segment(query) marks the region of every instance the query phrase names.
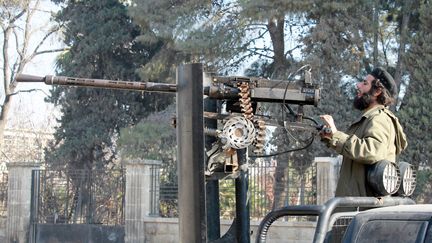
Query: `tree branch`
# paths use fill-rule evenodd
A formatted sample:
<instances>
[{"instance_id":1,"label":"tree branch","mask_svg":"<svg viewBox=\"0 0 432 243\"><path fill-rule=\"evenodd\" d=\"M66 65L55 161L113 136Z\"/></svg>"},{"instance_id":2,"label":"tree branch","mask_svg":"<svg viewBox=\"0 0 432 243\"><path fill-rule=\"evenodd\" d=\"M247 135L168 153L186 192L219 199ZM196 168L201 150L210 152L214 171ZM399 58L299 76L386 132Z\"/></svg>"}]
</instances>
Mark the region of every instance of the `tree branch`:
<instances>
[{"instance_id":1,"label":"tree branch","mask_svg":"<svg viewBox=\"0 0 432 243\"><path fill-rule=\"evenodd\" d=\"M9 162L11 162L10 158L5 154L3 150L1 152L3 155L8 161Z\"/></svg>"},{"instance_id":2,"label":"tree branch","mask_svg":"<svg viewBox=\"0 0 432 243\"><path fill-rule=\"evenodd\" d=\"M31 58L30 59L34 57L36 55L37 55L39 49L44 43L49 36L51 36L51 35L59 30L60 26L55 27L57 28L53 28L47 33L46 34L38 44L31 55L30 56Z\"/></svg>"},{"instance_id":3,"label":"tree branch","mask_svg":"<svg viewBox=\"0 0 432 243\"><path fill-rule=\"evenodd\" d=\"M49 50L40 51L35 53L35 56L43 54L50 53L65 51L70 50L70 48L68 47L64 47L66 48L61 48Z\"/></svg>"},{"instance_id":4,"label":"tree branch","mask_svg":"<svg viewBox=\"0 0 432 243\"><path fill-rule=\"evenodd\" d=\"M17 47L21 46L19 44L19 39L18 34L16 30L16 28L14 28L12 32L15 37L15 45L17 48L16 47L17 51L17 52L21 60L23 59L24 55L21 49Z\"/></svg>"},{"instance_id":5,"label":"tree branch","mask_svg":"<svg viewBox=\"0 0 432 243\"><path fill-rule=\"evenodd\" d=\"M18 33L16 32L16 28L15 30L14 28L13 33L15 37L15 40L16 50L18 54L17 60L14 63L11 69L11 76L14 76L13 75L14 71L18 69L17 68L24 58L24 54L22 50L23 49L18 48L19 46L19 42ZM12 84L14 83L14 79L11 77L9 81L10 84Z\"/></svg>"},{"instance_id":6,"label":"tree branch","mask_svg":"<svg viewBox=\"0 0 432 243\"><path fill-rule=\"evenodd\" d=\"M20 93L29 93L37 91L41 91L43 93L48 96L48 95L44 90L40 89L30 89L26 90L22 90L5 95L8 97L11 97L16 95ZM3 107L3 105L0 105L0 107Z\"/></svg>"},{"instance_id":7,"label":"tree branch","mask_svg":"<svg viewBox=\"0 0 432 243\"><path fill-rule=\"evenodd\" d=\"M300 43L299 45L298 45L291 49L287 51L286 51L285 56L286 58L288 54L289 55L292 56L292 52L297 49L301 47Z\"/></svg>"},{"instance_id":8,"label":"tree branch","mask_svg":"<svg viewBox=\"0 0 432 243\"><path fill-rule=\"evenodd\" d=\"M251 48L247 50L250 51L252 53L261 57L269 58L270 59L274 59L274 57L263 53L260 53L260 51L262 51L267 52L272 50L268 48Z\"/></svg>"},{"instance_id":9,"label":"tree branch","mask_svg":"<svg viewBox=\"0 0 432 243\"><path fill-rule=\"evenodd\" d=\"M17 14L17 15L10 19L9 24L9 26L21 17L21 16L25 14L26 10L25 8L21 10L22 11Z\"/></svg>"}]
</instances>

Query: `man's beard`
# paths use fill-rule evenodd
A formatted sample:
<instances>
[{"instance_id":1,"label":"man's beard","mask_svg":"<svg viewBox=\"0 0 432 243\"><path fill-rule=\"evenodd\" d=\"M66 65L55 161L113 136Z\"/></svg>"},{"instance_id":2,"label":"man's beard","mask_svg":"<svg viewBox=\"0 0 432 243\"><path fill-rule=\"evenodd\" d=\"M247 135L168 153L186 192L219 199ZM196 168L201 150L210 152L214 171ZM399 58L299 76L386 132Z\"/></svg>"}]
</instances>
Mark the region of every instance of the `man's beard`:
<instances>
[{"instance_id":1,"label":"man's beard","mask_svg":"<svg viewBox=\"0 0 432 243\"><path fill-rule=\"evenodd\" d=\"M370 105L372 101L372 95L368 92L369 93L365 93L361 96L356 96L354 99L354 108L355 108L362 111L368 108Z\"/></svg>"}]
</instances>

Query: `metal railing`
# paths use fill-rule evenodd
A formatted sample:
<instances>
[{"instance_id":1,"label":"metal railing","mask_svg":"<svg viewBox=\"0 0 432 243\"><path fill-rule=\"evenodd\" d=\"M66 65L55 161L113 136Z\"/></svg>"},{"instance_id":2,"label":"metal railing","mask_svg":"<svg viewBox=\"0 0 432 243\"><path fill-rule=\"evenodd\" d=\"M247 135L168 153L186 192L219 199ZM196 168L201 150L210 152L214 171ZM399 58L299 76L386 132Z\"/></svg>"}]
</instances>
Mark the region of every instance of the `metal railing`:
<instances>
[{"instance_id":1,"label":"metal railing","mask_svg":"<svg viewBox=\"0 0 432 243\"><path fill-rule=\"evenodd\" d=\"M117 225L124 224L125 175L124 170L69 170L65 171L59 170L34 170L33 173L32 193L33 197L32 213L33 223L53 223L76 224L94 224Z\"/></svg>"},{"instance_id":2,"label":"metal railing","mask_svg":"<svg viewBox=\"0 0 432 243\"><path fill-rule=\"evenodd\" d=\"M249 168L250 211L252 219L262 219L270 210L291 205L307 205L316 204L316 167L312 166L305 169L301 168L285 167L278 167L270 162L264 162L255 164Z\"/></svg>"},{"instance_id":3,"label":"metal railing","mask_svg":"<svg viewBox=\"0 0 432 243\"><path fill-rule=\"evenodd\" d=\"M273 209L291 205L309 205L316 204L316 166L311 166L303 170L292 168L283 168L267 163L258 163L248 167L250 214L251 219L260 220L269 212ZM153 204L151 211L152 215L158 215L162 217L178 217L178 211L177 205L178 201L178 189L176 184L165 184L161 182L159 189L153 188L151 198L159 198L159 204ZM234 180L228 179L219 181L220 217L224 219L233 219L235 214L235 191ZM156 181L151 184L156 184Z\"/></svg>"},{"instance_id":4,"label":"metal railing","mask_svg":"<svg viewBox=\"0 0 432 243\"><path fill-rule=\"evenodd\" d=\"M7 215L7 209L8 191L8 173L2 172L0 172L0 217L6 217Z\"/></svg>"},{"instance_id":5,"label":"metal railing","mask_svg":"<svg viewBox=\"0 0 432 243\"><path fill-rule=\"evenodd\" d=\"M33 175L33 190L32 217L34 223L96 224L119 225L124 224L125 176L124 170L112 170L108 171L96 170L91 171L83 170L66 171L52 170L34 170ZM270 164L258 163L250 166L248 170L250 213L251 219L260 220L270 211L276 208L294 205L308 205L316 203L316 167L310 167L304 170L289 168L280 168ZM176 183L168 183L161 180L161 167L156 165L151 168L150 201L151 215L165 217L178 217L178 188ZM219 181L220 216L224 219L233 219L235 214L235 191L234 180L228 179Z\"/></svg>"}]
</instances>

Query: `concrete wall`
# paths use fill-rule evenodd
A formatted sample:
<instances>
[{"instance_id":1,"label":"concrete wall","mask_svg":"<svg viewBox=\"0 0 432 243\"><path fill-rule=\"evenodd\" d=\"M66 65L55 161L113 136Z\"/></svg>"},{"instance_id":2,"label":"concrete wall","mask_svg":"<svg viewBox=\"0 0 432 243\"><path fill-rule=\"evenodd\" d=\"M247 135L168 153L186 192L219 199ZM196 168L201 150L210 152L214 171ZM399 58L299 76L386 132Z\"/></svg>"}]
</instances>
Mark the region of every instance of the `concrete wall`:
<instances>
[{"instance_id":1,"label":"concrete wall","mask_svg":"<svg viewBox=\"0 0 432 243\"><path fill-rule=\"evenodd\" d=\"M120 226L84 225L38 224L36 230L36 242L41 243L79 243L83 242L96 243L102 242L111 243L123 243L125 235L124 227ZM316 224L315 222L289 222L278 220L272 224L267 234L266 243L292 242L301 243L309 243L313 241L314 232ZM143 221L144 231L136 234L137 239L142 234L141 239L146 239L143 241L135 241L146 243L178 243L179 231L178 218L145 217ZM251 242L255 242L257 229L260 221L251 221ZM221 237L228 230L232 222L228 220L221 220Z\"/></svg>"},{"instance_id":2,"label":"concrete wall","mask_svg":"<svg viewBox=\"0 0 432 243\"><path fill-rule=\"evenodd\" d=\"M122 226L91 225L83 224L38 224L36 228L36 243L80 243L84 242L91 243L124 243L124 227Z\"/></svg>"},{"instance_id":3,"label":"concrete wall","mask_svg":"<svg viewBox=\"0 0 432 243\"><path fill-rule=\"evenodd\" d=\"M323 204L330 199L334 197L339 176L339 168L342 161L342 155L337 157L317 157L313 160L316 165L317 171L317 204L319 205Z\"/></svg>"},{"instance_id":4,"label":"concrete wall","mask_svg":"<svg viewBox=\"0 0 432 243\"><path fill-rule=\"evenodd\" d=\"M266 242L271 243L287 242L306 243L312 242L315 230L316 222L286 222L278 220L272 224L268 232ZM178 243L179 232L178 219L176 218L159 218L147 217L144 219L145 225L144 230L146 242L144 243ZM251 242L255 242L257 229L260 222L256 221L251 221L251 231L253 232L251 236ZM231 221L225 220L221 220L221 237L226 232L231 225Z\"/></svg>"},{"instance_id":5,"label":"concrete wall","mask_svg":"<svg viewBox=\"0 0 432 243\"><path fill-rule=\"evenodd\" d=\"M6 242L6 226L7 218L5 217L0 217L0 242Z\"/></svg>"},{"instance_id":6,"label":"concrete wall","mask_svg":"<svg viewBox=\"0 0 432 243\"><path fill-rule=\"evenodd\" d=\"M131 243L138 242L147 242L146 235L141 233L144 231L145 223L144 218L150 215L151 211L152 203L152 191L155 188L159 188L159 185L153 185L154 180L152 180L152 176L158 176L159 172L155 173L152 169L155 165L160 165L162 161L152 160L126 160L124 163L126 167L126 185L125 208L125 242Z\"/></svg>"},{"instance_id":7,"label":"concrete wall","mask_svg":"<svg viewBox=\"0 0 432 243\"><path fill-rule=\"evenodd\" d=\"M35 163L19 162L9 163L8 166L9 173L8 182L7 221L6 226L6 242L15 243L27 243L29 240L30 214L31 200L32 170L39 167L39 165Z\"/></svg>"}]
</instances>

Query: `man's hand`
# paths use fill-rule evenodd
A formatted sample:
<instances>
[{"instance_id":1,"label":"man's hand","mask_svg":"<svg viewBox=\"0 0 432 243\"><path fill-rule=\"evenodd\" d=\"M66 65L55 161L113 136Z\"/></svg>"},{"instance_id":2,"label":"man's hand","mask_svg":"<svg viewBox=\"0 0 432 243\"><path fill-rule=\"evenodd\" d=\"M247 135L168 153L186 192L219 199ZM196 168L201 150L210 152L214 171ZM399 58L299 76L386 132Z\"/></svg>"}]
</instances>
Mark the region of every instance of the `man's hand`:
<instances>
[{"instance_id":1,"label":"man's hand","mask_svg":"<svg viewBox=\"0 0 432 243\"><path fill-rule=\"evenodd\" d=\"M326 139L331 139L334 133L337 132L337 129L334 123L334 121L331 115L321 115L320 117L322 121L323 119L324 125L324 127L330 129L323 129L320 133L321 138ZM326 130L330 130L330 133L326 132L322 132Z\"/></svg>"}]
</instances>

